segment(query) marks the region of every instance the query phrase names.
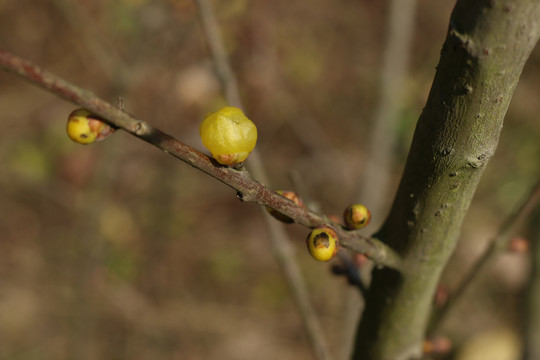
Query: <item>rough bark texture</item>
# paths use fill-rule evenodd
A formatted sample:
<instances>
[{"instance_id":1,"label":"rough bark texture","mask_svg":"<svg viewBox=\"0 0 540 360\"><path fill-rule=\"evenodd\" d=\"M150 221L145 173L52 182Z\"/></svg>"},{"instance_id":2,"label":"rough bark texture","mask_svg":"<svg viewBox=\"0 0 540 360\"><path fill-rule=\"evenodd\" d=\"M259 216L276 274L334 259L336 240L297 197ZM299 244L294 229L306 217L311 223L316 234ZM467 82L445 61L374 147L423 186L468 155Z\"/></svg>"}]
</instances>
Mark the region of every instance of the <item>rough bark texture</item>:
<instances>
[{"instance_id":1,"label":"rough bark texture","mask_svg":"<svg viewBox=\"0 0 540 360\"><path fill-rule=\"evenodd\" d=\"M540 3L532 0L500 1L459 0L452 14L449 29L428 101L419 119L404 173L390 214L377 236L399 252L404 257L404 266L401 272L388 269L375 269L365 311L358 329L354 359L398 360L421 357L421 346L431 306L432 296L442 271L455 246L463 220L483 170L496 149L505 113L525 62L538 39L540 15Z\"/></svg>"}]
</instances>

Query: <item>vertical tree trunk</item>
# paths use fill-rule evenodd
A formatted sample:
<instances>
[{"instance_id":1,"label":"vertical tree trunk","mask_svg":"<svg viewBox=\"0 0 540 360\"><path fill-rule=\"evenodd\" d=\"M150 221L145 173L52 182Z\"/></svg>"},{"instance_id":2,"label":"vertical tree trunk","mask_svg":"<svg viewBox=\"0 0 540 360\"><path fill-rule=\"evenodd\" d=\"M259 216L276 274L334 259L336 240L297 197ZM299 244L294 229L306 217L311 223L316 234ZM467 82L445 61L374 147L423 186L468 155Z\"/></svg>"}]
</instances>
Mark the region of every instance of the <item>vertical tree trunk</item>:
<instances>
[{"instance_id":1,"label":"vertical tree trunk","mask_svg":"<svg viewBox=\"0 0 540 360\"><path fill-rule=\"evenodd\" d=\"M431 305L432 296L442 271L455 246L462 223L481 175L496 148L507 108L525 62L539 37L540 2L529 0L503 1L460 0L453 11L447 36L427 103L419 119L403 176L389 216L377 236L397 250L405 259L405 267L401 273L387 269L374 269L372 283L365 310L357 332L354 359L400 360L420 357L422 343Z\"/></svg>"}]
</instances>

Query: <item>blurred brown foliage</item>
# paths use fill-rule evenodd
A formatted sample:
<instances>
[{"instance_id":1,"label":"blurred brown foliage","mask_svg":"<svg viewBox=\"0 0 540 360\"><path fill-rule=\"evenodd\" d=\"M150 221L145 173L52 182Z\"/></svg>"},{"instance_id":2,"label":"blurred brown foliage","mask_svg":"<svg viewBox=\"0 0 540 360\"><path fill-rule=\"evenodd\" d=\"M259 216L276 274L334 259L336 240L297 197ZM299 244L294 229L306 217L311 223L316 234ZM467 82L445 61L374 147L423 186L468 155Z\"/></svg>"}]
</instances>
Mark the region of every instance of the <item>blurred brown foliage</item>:
<instances>
[{"instance_id":1,"label":"blurred brown foliage","mask_svg":"<svg viewBox=\"0 0 540 360\"><path fill-rule=\"evenodd\" d=\"M312 357L299 318L271 252L260 213L254 204L242 204L227 187L120 131L101 144L84 147L70 142L65 133L65 121L74 106L5 73L0 75L0 359L308 359ZM362 167L378 83L386 10L383 1L300 1L232 0L214 3L232 64L238 78L247 113L259 128L259 148L275 189L290 189L289 171L298 171L314 199L326 213L339 213L354 200ZM113 103L121 96L128 111L197 148L203 149L198 138L198 121L224 104L192 1L104 0L4 0L0 2L0 46L30 60ZM534 52L525 70L510 109L497 153L488 168L463 231L463 240L443 280L452 287L505 216L514 209L540 174L540 101L540 51ZM395 180L397 184L416 121L428 93L453 2L419 1L412 61L404 95L402 115L396 127ZM459 340L482 328L515 325L517 296L527 269L522 254L511 254L484 280L483 293L459 311L468 315L448 325L450 334ZM293 225L289 229L317 308L332 345L338 347L345 281L332 277L327 265L315 263L304 248L306 229Z\"/></svg>"}]
</instances>

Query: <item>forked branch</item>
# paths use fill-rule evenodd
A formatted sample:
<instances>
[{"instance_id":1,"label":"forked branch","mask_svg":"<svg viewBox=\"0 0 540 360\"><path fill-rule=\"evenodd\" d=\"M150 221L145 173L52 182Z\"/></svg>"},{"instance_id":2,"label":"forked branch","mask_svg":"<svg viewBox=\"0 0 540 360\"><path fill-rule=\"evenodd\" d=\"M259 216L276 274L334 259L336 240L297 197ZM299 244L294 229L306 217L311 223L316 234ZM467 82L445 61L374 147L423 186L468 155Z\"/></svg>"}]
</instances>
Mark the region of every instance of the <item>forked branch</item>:
<instances>
[{"instance_id":1,"label":"forked branch","mask_svg":"<svg viewBox=\"0 0 540 360\"><path fill-rule=\"evenodd\" d=\"M450 310L454 308L457 302L462 299L465 292L480 274L491 264L493 259L502 252L508 250L510 241L515 234L516 230L529 218L531 214L540 202L540 181L538 181L518 210L510 215L506 221L501 226L496 236L490 240L487 248L471 269L459 284L443 307L439 309L433 314L428 332L432 333L438 330L440 325L446 317Z\"/></svg>"}]
</instances>

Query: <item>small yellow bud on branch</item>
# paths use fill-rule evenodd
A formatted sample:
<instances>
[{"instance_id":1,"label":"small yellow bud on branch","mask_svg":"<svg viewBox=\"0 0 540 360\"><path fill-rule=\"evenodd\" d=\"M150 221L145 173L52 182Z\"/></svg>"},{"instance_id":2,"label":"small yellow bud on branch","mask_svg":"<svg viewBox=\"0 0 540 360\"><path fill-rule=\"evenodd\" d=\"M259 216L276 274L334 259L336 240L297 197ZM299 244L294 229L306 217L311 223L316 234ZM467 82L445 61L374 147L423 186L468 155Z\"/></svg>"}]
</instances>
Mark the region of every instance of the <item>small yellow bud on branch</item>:
<instances>
[{"instance_id":1,"label":"small yellow bud on branch","mask_svg":"<svg viewBox=\"0 0 540 360\"><path fill-rule=\"evenodd\" d=\"M347 207L344 212L343 217L346 228L352 230L363 228L369 224L371 219L371 214L368 208L361 204L354 204Z\"/></svg>"},{"instance_id":2,"label":"small yellow bud on branch","mask_svg":"<svg viewBox=\"0 0 540 360\"><path fill-rule=\"evenodd\" d=\"M338 236L334 229L328 226L322 226L314 229L310 232L306 240L307 246L310 253L316 260L325 262L331 260L337 253L339 246Z\"/></svg>"},{"instance_id":3,"label":"small yellow bud on branch","mask_svg":"<svg viewBox=\"0 0 540 360\"><path fill-rule=\"evenodd\" d=\"M85 109L76 109L69 115L66 130L70 139L77 143L84 145L103 140L113 133L115 129L106 123L98 116Z\"/></svg>"},{"instance_id":4,"label":"small yellow bud on branch","mask_svg":"<svg viewBox=\"0 0 540 360\"><path fill-rule=\"evenodd\" d=\"M203 144L211 153L214 158L221 164L229 166L233 166L245 161L249 154L255 147L257 139L257 129L254 123L244 115L241 109L231 106L227 106L213 113L207 115L199 127L200 134Z\"/></svg>"}]
</instances>

